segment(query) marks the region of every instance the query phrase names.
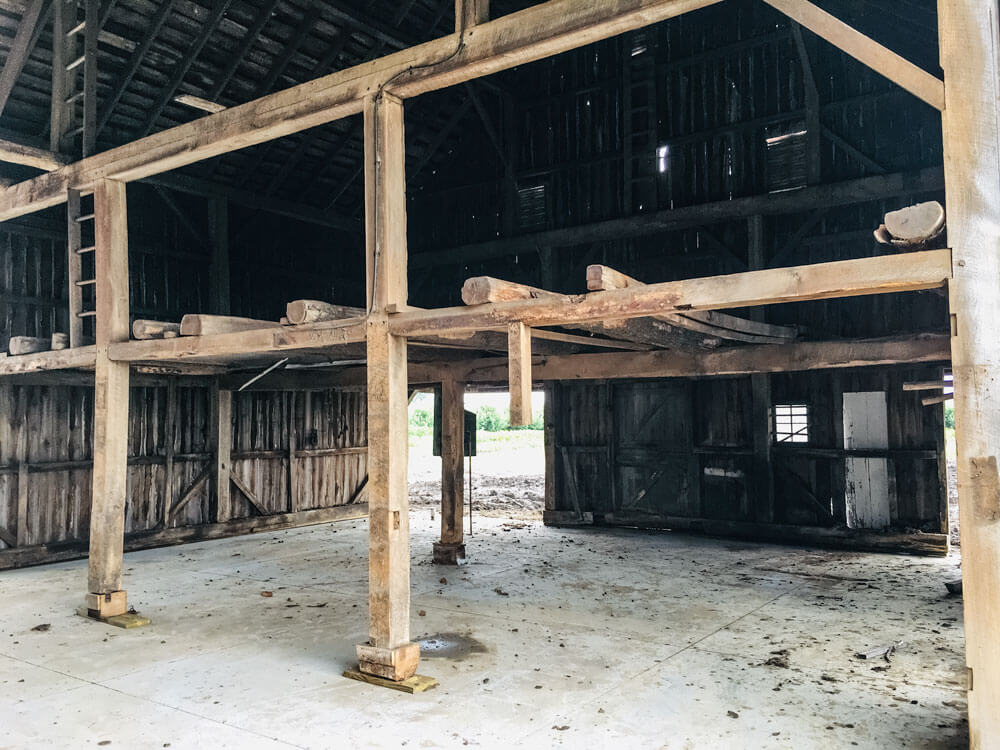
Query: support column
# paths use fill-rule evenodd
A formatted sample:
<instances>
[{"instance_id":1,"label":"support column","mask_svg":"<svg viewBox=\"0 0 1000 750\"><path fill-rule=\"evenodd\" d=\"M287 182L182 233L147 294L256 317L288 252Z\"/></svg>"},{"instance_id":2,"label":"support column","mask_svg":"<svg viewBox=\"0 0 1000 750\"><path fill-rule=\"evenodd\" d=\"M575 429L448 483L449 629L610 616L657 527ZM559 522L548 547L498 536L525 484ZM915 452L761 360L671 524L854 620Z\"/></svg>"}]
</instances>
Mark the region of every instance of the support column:
<instances>
[{"instance_id":1,"label":"support column","mask_svg":"<svg viewBox=\"0 0 1000 750\"><path fill-rule=\"evenodd\" d=\"M212 501L211 517L213 522L220 523L232 520L234 516L232 505L231 485L230 481L232 436L232 391L220 388L218 380L212 385L210 409L210 424L214 453Z\"/></svg>"},{"instance_id":2,"label":"support column","mask_svg":"<svg viewBox=\"0 0 1000 750\"><path fill-rule=\"evenodd\" d=\"M771 411L772 405L771 378L770 374L752 374L751 379L753 466L753 483L754 493L753 514L756 521L762 523L774 523L775 517L774 480L772 458L772 444L773 440ZM748 218L748 270L759 270L766 267L766 239L763 215L755 215ZM763 308L757 307L750 310L750 320L764 322L765 317Z\"/></svg>"},{"instance_id":3,"label":"support column","mask_svg":"<svg viewBox=\"0 0 1000 750\"><path fill-rule=\"evenodd\" d=\"M407 273L404 118L402 101L386 92L378 98L367 97L364 107L365 147L367 296L370 311L367 324L369 550L369 581L370 635L367 643L356 646L361 672L399 682L414 675L419 661L419 645L409 641L410 571L407 469L408 447L407 341L388 332L389 311L404 308L407 302Z\"/></svg>"},{"instance_id":4,"label":"support column","mask_svg":"<svg viewBox=\"0 0 1000 750\"><path fill-rule=\"evenodd\" d=\"M455 10L456 32L460 33L474 26L487 22L489 19L489 0L455 0Z\"/></svg>"},{"instance_id":5,"label":"support column","mask_svg":"<svg viewBox=\"0 0 1000 750\"><path fill-rule=\"evenodd\" d=\"M442 470L441 493L441 540L433 545L433 561L438 564L457 565L466 558L464 539L464 424L465 415L464 404L465 383L446 379L441 385L441 448Z\"/></svg>"},{"instance_id":6,"label":"support column","mask_svg":"<svg viewBox=\"0 0 1000 750\"><path fill-rule=\"evenodd\" d=\"M96 354L94 417L93 480L90 523L87 609L90 616L105 618L127 612L126 593L122 587L122 574L127 468L129 404L129 364L108 359L108 348L111 343L127 341L129 337L129 296L126 192L125 183L102 179L95 186Z\"/></svg>"},{"instance_id":7,"label":"support column","mask_svg":"<svg viewBox=\"0 0 1000 750\"><path fill-rule=\"evenodd\" d=\"M977 0L938 0L941 61L945 76L946 109L943 114L944 157L949 244L953 249L953 277L949 285L955 401L957 458L968 686L970 740L973 750L1000 747L1000 562L1000 481L996 460L1000 449L1000 347L995 330L1000 317L1000 102L997 89L1000 73L997 3Z\"/></svg>"}]
</instances>

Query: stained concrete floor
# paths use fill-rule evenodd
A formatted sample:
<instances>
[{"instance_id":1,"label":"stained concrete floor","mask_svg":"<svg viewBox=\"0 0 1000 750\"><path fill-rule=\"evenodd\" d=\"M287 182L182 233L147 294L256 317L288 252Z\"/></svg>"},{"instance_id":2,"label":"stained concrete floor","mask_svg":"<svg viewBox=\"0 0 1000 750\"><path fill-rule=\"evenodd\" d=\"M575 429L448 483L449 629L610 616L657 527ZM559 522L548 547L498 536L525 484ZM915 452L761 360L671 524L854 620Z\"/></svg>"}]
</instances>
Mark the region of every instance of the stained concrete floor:
<instances>
[{"instance_id":1,"label":"stained concrete floor","mask_svg":"<svg viewBox=\"0 0 1000 750\"><path fill-rule=\"evenodd\" d=\"M439 688L413 697L341 678L366 634L366 522L351 522L128 554L126 583L131 602L154 621L150 627L124 632L73 615L86 583L84 561L0 573L0 748L253 748L460 747L829 748L947 748L968 746L964 711L961 600L947 596L941 582L954 576L958 559L937 560L812 550L644 532L546 529L540 523L477 518L468 566L448 569L428 562L436 525L425 510L413 511L412 631L426 643L420 672L440 679ZM898 640L907 642L887 663L858 661L854 652Z\"/></svg>"}]
</instances>

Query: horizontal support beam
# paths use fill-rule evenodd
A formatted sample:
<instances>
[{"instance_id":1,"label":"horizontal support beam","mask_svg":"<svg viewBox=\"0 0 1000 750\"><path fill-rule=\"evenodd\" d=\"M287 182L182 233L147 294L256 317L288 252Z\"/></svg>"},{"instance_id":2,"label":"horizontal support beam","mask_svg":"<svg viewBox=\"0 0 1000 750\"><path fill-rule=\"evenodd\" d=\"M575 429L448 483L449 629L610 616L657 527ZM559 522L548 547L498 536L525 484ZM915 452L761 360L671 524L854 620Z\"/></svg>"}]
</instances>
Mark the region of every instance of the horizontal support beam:
<instances>
[{"instance_id":1,"label":"horizontal support beam","mask_svg":"<svg viewBox=\"0 0 1000 750\"><path fill-rule=\"evenodd\" d=\"M928 363L947 363L950 359L950 338L944 334L914 334L904 337L826 342L806 342L761 346L757 345L734 347L711 352L681 352L665 351L556 355L534 357L532 369L533 382L587 380L731 377L744 375ZM506 385L509 377L507 357L491 357L472 361L410 362L407 368L410 385L430 385L451 378L478 385ZM364 365L337 368L283 371L259 386L259 390L320 390L361 387L367 382ZM236 376L230 376L222 382L228 387L239 385Z\"/></svg>"},{"instance_id":2,"label":"horizontal support beam","mask_svg":"<svg viewBox=\"0 0 1000 750\"><path fill-rule=\"evenodd\" d=\"M398 314L389 319L390 331L395 335L417 337L486 329L518 322L531 326L569 325L594 321L617 320L689 311L740 308L791 302L920 290L941 287L951 276L951 250L935 250L897 255L882 256L683 280L553 299L546 298L431 310L416 310Z\"/></svg>"},{"instance_id":3,"label":"horizontal support beam","mask_svg":"<svg viewBox=\"0 0 1000 750\"><path fill-rule=\"evenodd\" d=\"M360 113L364 97L384 89L401 98L409 98L545 58L721 2L715 0L553 0L469 29L337 72L149 136L80 161L50 173L10 187L0 194L0 222L64 202L67 189L87 191L102 177L127 182L145 178L226 153L271 140Z\"/></svg>"},{"instance_id":4,"label":"horizontal support beam","mask_svg":"<svg viewBox=\"0 0 1000 750\"><path fill-rule=\"evenodd\" d=\"M770 5L801 25L940 111L945 110L945 89L942 81L823 10L808 0L764 0Z\"/></svg>"},{"instance_id":5,"label":"horizontal support beam","mask_svg":"<svg viewBox=\"0 0 1000 750\"><path fill-rule=\"evenodd\" d=\"M925 334L906 337L828 342L802 342L778 345L734 347L712 352L683 353L664 351L621 354L617 353L585 354L542 357L533 365L533 378L536 382L551 381L669 378L729 377L756 374L850 368L950 361L949 337L942 334ZM504 383L507 377L507 364L503 358L470 362L460 374L453 365L443 363L438 367L470 383ZM413 377L425 377L427 382L435 382L435 366L430 364L413 364Z\"/></svg>"},{"instance_id":6,"label":"horizontal support beam","mask_svg":"<svg viewBox=\"0 0 1000 750\"><path fill-rule=\"evenodd\" d=\"M533 253L540 247L563 247L645 236L741 219L756 215L783 215L806 212L821 207L826 208L944 190L943 168L933 167L914 172L880 175L773 194L763 194L657 211L638 215L454 247L449 249L410 253L410 267L414 269L438 266L452 262L467 264L523 253Z\"/></svg>"},{"instance_id":7,"label":"horizontal support beam","mask_svg":"<svg viewBox=\"0 0 1000 750\"><path fill-rule=\"evenodd\" d=\"M65 157L48 150L0 138L0 162L23 165L51 172L65 166L69 163Z\"/></svg>"}]
</instances>

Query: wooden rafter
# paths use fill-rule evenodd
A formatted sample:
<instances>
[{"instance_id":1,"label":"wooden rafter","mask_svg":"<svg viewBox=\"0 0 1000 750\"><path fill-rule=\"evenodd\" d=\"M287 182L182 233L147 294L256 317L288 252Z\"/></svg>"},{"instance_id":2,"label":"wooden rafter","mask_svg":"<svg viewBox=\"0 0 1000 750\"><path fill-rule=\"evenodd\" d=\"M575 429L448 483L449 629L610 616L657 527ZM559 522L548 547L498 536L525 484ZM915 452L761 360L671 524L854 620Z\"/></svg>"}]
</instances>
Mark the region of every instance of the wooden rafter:
<instances>
[{"instance_id":1,"label":"wooden rafter","mask_svg":"<svg viewBox=\"0 0 1000 750\"><path fill-rule=\"evenodd\" d=\"M544 3L479 26L474 34L466 35L460 48L456 34L430 41L366 64L338 72L150 136L88 158L63 169L8 188L0 196L0 221L64 202L67 188L88 190L99 177L110 177L127 183L241 148L274 139L361 112L363 96L385 84L398 96L408 98L541 59L714 4L722 0L631 0L624 9L618 0L597 0L583 5L576 0L550 0Z\"/></svg>"},{"instance_id":2,"label":"wooden rafter","mask_svg":"<svg viewBox=\"0 0 1000 750\"><path fill-rule=\"evenodd\" d=\"M833 16L807 0L764 0L769 4L803 26L916 96L939 111L944 109L944 85L942 81Z\"/></svg>"},{"instance_id":3,"label":"wooden rafter","mask_svg":"<svg viewBox=\"0 0 1000 750\"><path fill-rule=\"evenodd\" d=\"M18 25L16 34L11 45L0 76L0 114L2 114L16 82L31 51L32 43L36 36L36 31L42 19L42 12L47 0L29 0Z\"/></svg>"}]
</instances>

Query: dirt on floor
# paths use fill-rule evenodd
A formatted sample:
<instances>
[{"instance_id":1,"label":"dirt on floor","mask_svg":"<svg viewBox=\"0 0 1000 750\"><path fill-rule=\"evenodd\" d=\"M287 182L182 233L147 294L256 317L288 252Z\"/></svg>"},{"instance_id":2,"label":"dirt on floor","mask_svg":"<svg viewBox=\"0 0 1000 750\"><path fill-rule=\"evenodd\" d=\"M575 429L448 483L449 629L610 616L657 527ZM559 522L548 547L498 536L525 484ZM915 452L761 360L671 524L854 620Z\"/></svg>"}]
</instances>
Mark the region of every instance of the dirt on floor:
<instances>
[{"instance_id":1,"label":"dirt on floor","mask_svg":"<svg viewBox=\"0 0 1000 750\"><path fill-rule=\"evenodd\" d=\"M544 454L539 437L529 436L524 441L501 450L484 450L472 459L472 488L469 492L469 464L466 460L465 483L466 515L471 505L473 515L527 519L541 519L544 506ZM409 475L410 501L412 506L440 508L440 459L431 455L429 442L418 441L411 446Z\"/></svg>"}]
</instances>

